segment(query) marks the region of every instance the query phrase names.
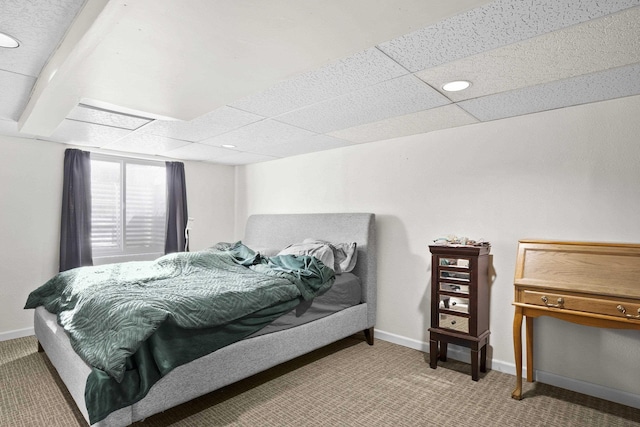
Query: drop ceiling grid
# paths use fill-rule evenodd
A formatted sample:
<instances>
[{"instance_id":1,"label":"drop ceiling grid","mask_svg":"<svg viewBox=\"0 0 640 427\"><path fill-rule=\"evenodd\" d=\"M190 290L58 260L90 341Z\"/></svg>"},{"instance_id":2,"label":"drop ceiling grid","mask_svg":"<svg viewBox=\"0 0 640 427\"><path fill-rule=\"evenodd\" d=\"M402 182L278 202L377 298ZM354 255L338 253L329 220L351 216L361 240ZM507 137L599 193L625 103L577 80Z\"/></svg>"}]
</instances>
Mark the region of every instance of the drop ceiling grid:
<instances>
[{"instance_id":1,"label":"drop ceiling grid","mask_svg":"<svg viewBox=\"0 0 640 427\"><path fill-rule=\"evenodd\" d=\"M445 105L451 102L447 98L426 84L410 74L353 92L285 114L275 117L276 120L293 125L319 133L324 133L377 121L391 117L410 113Z\"/></svg>"},{"instance_id":2,"label":"drop ceiling grid","mask_svg":"<svg viewBox=\"0 0 640 427\"><path fill-rule=\"evenodd\" d=\"M112 150L134 152L146 154L164 154L164 153L191 143L191 142L153 135L134 132L114 142L112 142L102 147L103 148Z\"/></svg>"},{"instance_id":3,"label":"drop ceiling grid","mask_svg":"<svg viewBox=\"0 0 640 427\"><path fill-rule=\"evenodd\" d=\"M250 124L224 134L203 140L202 143L215 146L232 145L238 150L243 151L251 151L259 149L261 147L268 147L293 142L302 141L315 135L315 133L301 128L269 119Z\"/></svg>"},{"instance_id":4,"label":"drop ceiling grid","mask_svg":"<svg viewBox=\"0 0 640 427\"><path fill-rule=\"evenodd\" d=\"M581 104L640 94L640 63L631 65L535 86L459 102L458 105L482 121L488 121Z\"/></svg>"},{"instance_id":5,"label":"drop ceiling grid","mask_svg":"<svg viewBox=\"0 0 640 427\"><path fill-rule=\"evenodd\" d=\"M421 71L414 74L434 87L440 87L454 76L464 77L474 83L468 90L450 93L449 98L455 101L459 101L535 85L630 64L640 62L640 8L634 8L562 30L540 36Z\"/></svg>"},{"instance_id":6,"label":"drop ceiling grid","mask_svg":"<svg viewBox=\"0 0 640 427\"><path fill-rule=\"evenodd\" d=\"M335 131L328 134L329 135L356 143L364 143L407 136L466 125L479 122L476 118L454 104L444 106L405 115L389 118L384 120Z\"/></svg>"},{"instance_id":7,"label":"drop ceiling grid","mask_svg":"<svg viewBox=\"0 0 640 427\"><path fill-rule=\"evenodd\" d=\"M358 143L392 138L490 120L639 93L632 74L638 69L627 64L640 62L640 0L570 0L566 1L542 0L531 2L498 0L365 50L315 70L281 82L264 91L233 102L189 122L156 120L131 133L122 133L120 117L80 116L76 110L67 117L99 124L64 121L51 138L56 141L77 143L80 135L89 135L104 148L198 160L243 164ZM471 79L474 84L468 91L444 95L435 89L453 77ZM18 114L23 109L4 101L0 105L0 118ZM25 103L32 84L20 88ZM220 148L223 143L237 145L232 150ZM3 73L0 69L0 90L3 94ZM10 91L19 87L5 82ZM609 72L601 71L611 67L620 67Z\"/></svg>"},{"instance_id":8,"label":"drop ceiling grid","mask_svg":"<svg viewBox=\"0 0 640 427\"><path fill-rule=\"evenodd\" d=\"M266 155L280 158L290 156L303 154L348 146L350 142L326 135L314 135L300 140L292 141L274 145L265 145L259 144L248 150L249 153L256 154Z\"/></svg>"},{"instance_id":9,"label":"drop ceiling grid","mask_svg":"<svg viewBox=\"0 0 640 427\"><path fill-rule=\"evenodd\" d=\"M376 48L370 48L315 70L281 82L262 92L250 96L230 104L230 106L265 116L272 117L308 106L329 99L341 96L346 93L355 91L404 75L409 72Z\"/></svg>"},{"instance_id":10,"label":"drop ceiling grid","mask_svg":"<svg viewBox=\"0 0 640 427\"><path fill-rule=\"evenodd\" d=\"M237 153L228 149L197 143L191 143L181 147L167 151L164 154L169 157L185 160L203 160L214 161Z\"/></svg>"},{"instance_id":11,"label":"drop ceiling grid","mask_svg":"<svg viewBox=\"0 0 640 427\"><path fill-rule=\"evenodd\" d=\"M131 130L134 130L150 122L152 119L145 119L128 115L120 114L84 106L78 105L67 115L67 119L97 124Z\"/></svg>"},{"instance_id":12,"label":"drop ceiling grid","mask_svg":"<svg viewBox=\"0 0 640 427\"><path fill-rule=\"evenodd\" d=\"M55 49L79 10L85 2L84 0L3 0L2 5L2 12L0 16L0 31L11 35L19 40L21 44L18 49L0 49L0 68L36 78L49 57L50 53Z\"/></svg>"},{"instance_id":13,"label":"drop ceiling grid","mask_svg":"<svg viewBox=\"0 0 640 427\"><path fill-rule=\"evenodd\" d=\"M440 22L378 45L380 49L412 72L416 72L427 68L449 62L564 28L635 6L640 5L640 0L619 0L606 2L595 0L543 0L532 2L505 0L499 0L444 20Z\"/></svg>"},{"instance_id":14,"label":"drop ceiling grid","mask_svg":"<svg viewBox=\"0 0 640 427\"><path fill-rule=\"evenodd\" d=\"M200 142L207 139L265 119L265 117L227 106L223 106L213 111L188 122L178 121L171 121L157 120L141 129L141 133L145 133L196 142Z\"/></svg>"},{"instance_id":15,"label":"drop ceiling grid","mask_svg":"<svg viewBox=\"0 0 640 427\"><path fill-rule=\"evenodd\" d=\"M130 130L114 127L65 119L56 129L52 135L48 139L58 142L69 143L77 145L95 147L101 147L130 134Z\"/></svg>"},{"instance_id":16,"label":"drop ceiling grid","mask_svg":"<svg viewBox=\"0 0 640 427\"><path fill-rule=\"evenodd\" d=\"M238 152L238 153L227 156L221 158L216 160L216 163L230 165L242 165L261 162L273 160L278 159L278 157L257 154L251 153L242 153Z\"/></svg>"}]
</instances>

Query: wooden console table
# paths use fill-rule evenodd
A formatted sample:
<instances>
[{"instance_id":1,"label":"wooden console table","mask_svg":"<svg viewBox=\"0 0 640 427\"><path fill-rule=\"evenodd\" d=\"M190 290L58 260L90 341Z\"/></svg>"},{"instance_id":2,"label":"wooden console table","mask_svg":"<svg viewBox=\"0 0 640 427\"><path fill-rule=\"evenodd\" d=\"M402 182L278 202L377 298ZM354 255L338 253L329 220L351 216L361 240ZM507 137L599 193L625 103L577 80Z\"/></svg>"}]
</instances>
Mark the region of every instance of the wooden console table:
<instances>
[{"instance_id":1,"label":"wooden console table","mask_svg":"<svg viewBox=\"0 0 640 427\"><path fill-rule=\"evenodd\" d=\"M522 330L523 316L526 317L526 344L527 382L533 382L533 319L540 316L548 316L583 325L608 328L640 330L640 245L634 244L567 242L540 240L520 240L518 250L515 277L515 311L513 329L517 384L511 396L519 401L522 397Z\"/></svg>"}]
</instances>

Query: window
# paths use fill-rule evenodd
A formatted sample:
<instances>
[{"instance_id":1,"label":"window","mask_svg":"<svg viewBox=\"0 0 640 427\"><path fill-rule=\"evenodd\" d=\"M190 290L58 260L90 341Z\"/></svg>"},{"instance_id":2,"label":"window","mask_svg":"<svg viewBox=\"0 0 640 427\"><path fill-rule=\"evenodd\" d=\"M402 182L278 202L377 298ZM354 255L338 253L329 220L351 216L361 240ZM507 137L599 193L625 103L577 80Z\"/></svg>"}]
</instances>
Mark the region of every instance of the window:
<instances>
[{"instance_id":1,"label":"window","mask_svg":"<svg viewBox=\"0 0 640 427\"><path fill-rule=\"evenodd\" d=\"M92 154L91 159L92 223L92 234L91 239L94 265L114 262L154 259L164 254L166 219L166 172L164 163L114 157Z\"/></svg>"}]
</instances>

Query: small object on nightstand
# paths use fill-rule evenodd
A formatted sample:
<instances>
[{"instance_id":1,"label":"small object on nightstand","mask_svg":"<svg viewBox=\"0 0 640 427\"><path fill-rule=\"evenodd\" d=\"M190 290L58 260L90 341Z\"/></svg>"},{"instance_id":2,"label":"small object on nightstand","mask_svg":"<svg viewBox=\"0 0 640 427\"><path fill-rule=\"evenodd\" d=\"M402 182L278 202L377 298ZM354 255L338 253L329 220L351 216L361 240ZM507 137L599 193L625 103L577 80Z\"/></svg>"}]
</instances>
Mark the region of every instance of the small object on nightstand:
<instances>
[{"instance_id":1,"label":"small object on nightstand","mask_svg":"<svg viewBox=\"0 0 640 427\"><path fill-rule=\"evenodd\" d=\"M479 371L486 372L486 349L490 333L489 328L488 256L491 248L487 241L476 245L446 245L438 244L429 246L432 256L432 282L430 344L430 367L436 369L438 360L447 361L447 345L450 343L471 348L472 379L476 382L479 378Z\"/></svg>"}]
</instances>

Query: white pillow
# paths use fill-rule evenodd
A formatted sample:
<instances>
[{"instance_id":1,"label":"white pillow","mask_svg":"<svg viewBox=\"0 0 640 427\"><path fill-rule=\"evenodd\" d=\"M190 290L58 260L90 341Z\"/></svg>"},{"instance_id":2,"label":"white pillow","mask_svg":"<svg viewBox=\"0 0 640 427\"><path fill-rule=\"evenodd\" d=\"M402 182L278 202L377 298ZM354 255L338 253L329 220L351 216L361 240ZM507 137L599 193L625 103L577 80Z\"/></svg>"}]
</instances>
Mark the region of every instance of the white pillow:
<instances>
[{"instance_id":1,"label":"white pillow","mask_svg":"<svg viewBox=\"0 0 640 427\"><path fill-rule=\"evenodd\" d=\"M345 243L333 243L321 240L313 239L305 239L302 243L309 244L321 244L328 245L332 250L334 257L334 270L336 274L351 272L355 266L357 259L357 245L355 242Z\"/></svg>"},{"instance_id":2,"label":"white pillow","mask_svg":"<svg viewBox=\"0 0 640 427\"><path fill-rule=\"evenodd\" d=\"M326 266L334 270L334 252L330 245L323 243L312 242L310 243L297 243L288 246L279 252L278 255L294 255L298 256L303 255L308 255L313 256L321 261Z\"/></svg>"}]
</instances>

